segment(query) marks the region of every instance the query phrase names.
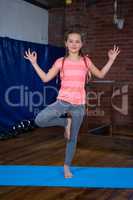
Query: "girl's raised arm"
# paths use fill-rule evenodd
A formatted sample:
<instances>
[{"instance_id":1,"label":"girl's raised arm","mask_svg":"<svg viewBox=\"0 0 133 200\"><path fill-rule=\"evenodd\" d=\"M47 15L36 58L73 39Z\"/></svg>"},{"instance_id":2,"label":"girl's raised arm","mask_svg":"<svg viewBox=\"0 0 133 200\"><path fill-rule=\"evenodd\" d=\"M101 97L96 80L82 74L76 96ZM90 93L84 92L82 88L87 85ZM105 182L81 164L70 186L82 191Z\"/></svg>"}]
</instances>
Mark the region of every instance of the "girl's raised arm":
<instances>
[{"instance_id":1,"label":"girl's raised arm","mask_svg":"<svg viewBox=\"0 0 133 200\"><path fill-rule=\"evenodd\" d=\"M117 57L120 52L119 48L114 45L114 48L108 51L108 58L109 58L107 62L104 67L100 70L92 63L91 62L90 70L92 74L96 76L96 77L101 79L104 78L104 77L107 73L111 67L114 62L114 61Z\"/></svg>"},{"instance_id":2,"label":"girl's raised arm","mask_svg":"<svg viewBox=\"0 0 133 200\"><path fill-rule=\"evenodd\" d=\"M29 48L27 52L26 50L25 53L24 58L30 61L31 63L38 75L41 79L43 82L47 82L51 80L58 74L59 70L57 67L56 69L53 65L52 68L47 72L49 73L45 73L40 67L37 63L37 53L35 51L31 52Z\"/></svg>"}]
</instances>

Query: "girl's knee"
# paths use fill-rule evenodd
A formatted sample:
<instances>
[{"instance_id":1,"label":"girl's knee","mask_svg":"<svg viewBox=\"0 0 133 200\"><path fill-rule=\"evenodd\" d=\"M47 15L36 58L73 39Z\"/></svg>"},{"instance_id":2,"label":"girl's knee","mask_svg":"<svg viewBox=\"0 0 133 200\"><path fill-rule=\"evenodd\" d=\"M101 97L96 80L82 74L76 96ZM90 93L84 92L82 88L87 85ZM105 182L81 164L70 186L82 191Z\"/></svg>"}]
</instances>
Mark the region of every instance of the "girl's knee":
<instances>
[{"instance_id":1,"label":"girl's knee","mask_svg":"<svg viewBox=\"0 0 133 200\"><path fill-rule=\"evenodd\" d=\"M38 114L35 119L35 124L39 127L43 127L42 119L38 116L40 115Z\"/></svg>"},{"instance_id":2,"label":"girl's knee","mask_svg":"<svg viewBox=\"0 0 133 200\"><path fill-rule=\"evenodd\" d=\"M45 127L45 126L48 122L48 118L45 113L41 111L36 117L35 120L35 124L40 127Z\"/></svg>"}]
</instances>

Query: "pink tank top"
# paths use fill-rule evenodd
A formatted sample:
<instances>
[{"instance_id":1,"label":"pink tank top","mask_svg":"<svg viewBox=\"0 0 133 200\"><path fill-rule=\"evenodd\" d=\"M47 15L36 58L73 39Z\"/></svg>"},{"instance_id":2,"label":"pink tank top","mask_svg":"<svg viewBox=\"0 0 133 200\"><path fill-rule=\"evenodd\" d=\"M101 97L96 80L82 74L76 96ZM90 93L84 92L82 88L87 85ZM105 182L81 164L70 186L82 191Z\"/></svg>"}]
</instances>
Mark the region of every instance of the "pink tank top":
<instances>
[{"instance_id":1,"label":"pink tank top","mask_svg":"<svg viewBox=\"0 0 133 200\"><path fill-rule=\"evenodd\" d=\"M66 58L64 62L63 69L62 67L63 57L62 57L58 59L57 59L54 64L54 67L58 67L56 68L60 69L61 87L58 94L57 99L59 99L68 102L72 104L78 105L85 104L86 95L85 88L85 82L87 73L89 69L90 63L91 65L91 60L87 57L86 56L86 61L88 68L86 66L83 58L81 57L79 61L73 61Z\"/></svg>"}]
</instances>

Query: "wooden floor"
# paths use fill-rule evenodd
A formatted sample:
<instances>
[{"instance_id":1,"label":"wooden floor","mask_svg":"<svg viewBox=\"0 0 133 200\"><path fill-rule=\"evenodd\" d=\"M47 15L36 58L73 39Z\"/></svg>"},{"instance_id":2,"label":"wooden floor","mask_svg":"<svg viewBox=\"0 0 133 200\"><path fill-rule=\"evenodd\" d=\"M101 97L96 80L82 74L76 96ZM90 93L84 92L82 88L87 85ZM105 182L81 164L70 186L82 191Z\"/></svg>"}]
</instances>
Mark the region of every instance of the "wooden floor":
<instances>
[{"instance_id":1,"label":"wooden floor","mask_svg":"<svg viewBox=\"0 0 133 200\"><path fill-rule=\"evenodd\" d=\"M3 141L0 141L0 164L3 165L10 164L10 165L14 164L41 165L63 165L65 146L65 142L63 136L63 130L59 128L46 128L44 129L37 129L32 132L26 133L16 138ZM133 190L105 189L90 189L68 188L62 188L56 187L52 188L48 187L0 187L0 200L60 200L133 200ZM78 146L75 157L73 163L74 165L83 166L102 166L128 167L133 167L133 156L132 151L130 151L131 148L124 149L121 152L120 144L124 143L127 148L127 140L119 142L118 137L115 142L112 138L100 136L89 136L88 134L84 134L80 133L78 140ZM120 148L116 148L117 145ZM130 145L132 144L132 140Z\"/></svg>"}]
</instances>

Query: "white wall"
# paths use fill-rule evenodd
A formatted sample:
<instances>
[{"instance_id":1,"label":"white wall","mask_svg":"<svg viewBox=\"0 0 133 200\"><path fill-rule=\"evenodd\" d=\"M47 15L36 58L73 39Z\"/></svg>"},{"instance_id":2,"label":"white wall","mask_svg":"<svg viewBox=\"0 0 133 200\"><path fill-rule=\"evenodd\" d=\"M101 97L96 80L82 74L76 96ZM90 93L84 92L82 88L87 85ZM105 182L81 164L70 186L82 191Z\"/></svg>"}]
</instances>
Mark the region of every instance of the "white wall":
<instances>
[{"instance_id":1,"label":"white wall","mask_svg":"<svg viewBox=\"0 0 133 200\"><path fill-rule=\"evenodd\" d=\"M47 44L48 42L48 11L44 9L40 8L29 3L21 0L0 0L0 36L9 37L15 39L33 42Z\"/></svg>"}]
</instances>

